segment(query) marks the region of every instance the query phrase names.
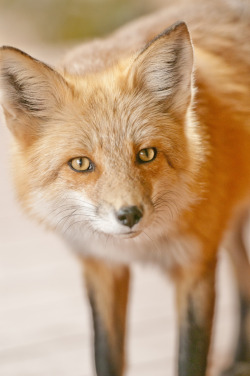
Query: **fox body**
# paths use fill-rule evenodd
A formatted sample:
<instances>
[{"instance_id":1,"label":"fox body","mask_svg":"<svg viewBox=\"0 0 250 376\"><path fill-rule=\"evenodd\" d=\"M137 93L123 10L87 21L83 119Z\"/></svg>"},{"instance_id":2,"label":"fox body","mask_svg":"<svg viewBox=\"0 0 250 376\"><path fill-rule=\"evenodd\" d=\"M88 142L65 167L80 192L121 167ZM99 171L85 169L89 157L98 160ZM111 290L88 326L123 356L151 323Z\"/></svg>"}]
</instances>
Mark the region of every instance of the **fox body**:
<instances>
[{"instance_id":1,"label":"fox body","mask_svg":"<svg viewBox=\"0 0 250 376\"><path fill-rule=\"evenodd\" d=\"M107 38L93 41L72 50L56 70L11 47L3 47L0 51L0 84L1 100L7 124L13 135L14 181L21 204L32 216L62 235L83 260L86 283L94 319L96 372L98 376L121 376L125 370L124 341L126 329L126 309L129 286L129 265L136 261L154 263L170 275L176 287L176 303L179 320L179 353L178 376L202 376L206 375L215 297L215 271L219 247L223 244L231 255L238 283L241 312L241 323L237 349L233 365L223 374L233 376L250 376L250 339L247 323L250 313L250 269L242 233L249 211L250 195L250 8L247 2L212 1L208 2L194 1L187 3L179 1L156 13L129 24Z\"/></svg>"}]
</instances>

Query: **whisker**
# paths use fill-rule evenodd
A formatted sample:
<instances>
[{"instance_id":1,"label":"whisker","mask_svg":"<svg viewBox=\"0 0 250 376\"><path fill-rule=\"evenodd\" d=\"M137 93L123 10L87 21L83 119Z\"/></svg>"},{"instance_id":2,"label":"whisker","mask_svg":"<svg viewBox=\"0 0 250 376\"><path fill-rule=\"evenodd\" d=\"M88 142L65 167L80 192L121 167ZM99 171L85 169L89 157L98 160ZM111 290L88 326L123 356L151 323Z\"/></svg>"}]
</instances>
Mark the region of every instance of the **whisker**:
<instances>
[{"instance_id":1,"label":"whisker","mask_svg":"<svg viewBox=\"0 0 250 376\"><path fill-rule=\"evenodd\" d=\"M48 215L51 215L56 211L66 206L66 209L64 209L59 212L55 214L55 216L60 215L64 212L69 210L73 210L76 209L76 210L80 207L76 205L74 205L68 206L68 204L64 204L60 206L51 211Z\"/></svg>"},{"instance_id":2,"label":"whisker","mask_svg":"<svg viewBox=\"0 0 250 376\"><path fill-rule=\"evenodd\" d=\"M157 252L161 252L160 251L156 245L151 237L144 231L142 231L144 235L145 234L147 237L148 238L149 238L151 242L153 245L153 246Z\"/></svg>"},{"instance_id":3,"label":"whisker","mask_svg":"<svg viewBox=\"0 0 250 376\"><path fill-rule=\"evenodd\" d=\"M107 248L107 244L110 237L110 235L109 233L106 237L105 247L105 251Z\"/></svg>"},{"instance_id":4,"label":"whisker","mask_svg":"<svg viewBox=\"0 0 250 376\"><path fill-rule=\"evenodd\" d=\"M71 218L77 215L82 215L80 214L76 214L74 213L78 210L76 208L76 210L66 216L65 216L59 220L56 226L57 227L58 227L60 223L64 220L65 220L65 222L70 218Z\"/></svg>"},{"instance_id":5,"label":"whisker","mask_svg":"<svg viewBox=\"0 0 250 376\"><path fill-rule=\"evenodd\" d=\"M82 199L68 196L68 197L65 198L69 200L70 200L74 201L72 200L80 202L88 206L90 206L94 208L96 208L96 205L93 204L87 201L85 201Z\"/></svg>"},{"instance_id":6,"label":"whisker","mask_svg":"<svg viewBox=\"0 0 250 376\"><path fill-rule=\"evenodd\" d=\"M79 223L81 223L85 225L85 226L87 225L90 229L89 223L84 220L79 220L81 221L76 221L70 224L64 232L65 235L67 231L73 226ZM91 221L92 223L96 221L92 219ZM92 227L91 228L92 230Z\"/></svg>"}]
</instances>

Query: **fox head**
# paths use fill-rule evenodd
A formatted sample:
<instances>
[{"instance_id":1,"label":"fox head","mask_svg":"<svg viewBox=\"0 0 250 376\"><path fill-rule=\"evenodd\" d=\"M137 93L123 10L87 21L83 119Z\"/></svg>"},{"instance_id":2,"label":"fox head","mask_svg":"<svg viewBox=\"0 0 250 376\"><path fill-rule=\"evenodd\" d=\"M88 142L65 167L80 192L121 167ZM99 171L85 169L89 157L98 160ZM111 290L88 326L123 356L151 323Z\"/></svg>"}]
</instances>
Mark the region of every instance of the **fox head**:
<instances>
[{"instance_id":1,"label":"fox head","mask_svg":"<svg viewBox=\"0 0 250 376\"><path fill-rule=\"evenodd\" d=\"M198 167L199 137L195 122L192 118L192 87L193 53L187 26L181 22L168 29L148 44L141 52L102 71L81 76L57 71L14 48L4 47L0 49L0 98L7 124L14 137L13 158L14 179L20 201L29 212L47 224L65 234L89 232L117 237L135 237L147 228L157 227L162 220L166 229L190 203L192 181Z\"/></svg>"}]
</instances>

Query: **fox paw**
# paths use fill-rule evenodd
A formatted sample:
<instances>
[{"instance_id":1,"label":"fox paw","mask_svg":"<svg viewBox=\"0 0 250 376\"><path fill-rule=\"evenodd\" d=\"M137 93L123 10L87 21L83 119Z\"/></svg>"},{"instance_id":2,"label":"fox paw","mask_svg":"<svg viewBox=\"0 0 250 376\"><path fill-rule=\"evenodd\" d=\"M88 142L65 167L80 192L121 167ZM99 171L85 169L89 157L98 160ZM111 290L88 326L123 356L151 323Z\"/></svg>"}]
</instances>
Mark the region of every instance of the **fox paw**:
<instances>
[{"instance_id":1,"label":"fox paw","mask_svg":"<svg viewBox=\"0 0 250 376\"><path fill-rule=\"evenodd\" d=\"M250 376L250 361L249 363L243 362L237 362L232 366L221 373L221 376Z\"/></svg>"}]
</instances>

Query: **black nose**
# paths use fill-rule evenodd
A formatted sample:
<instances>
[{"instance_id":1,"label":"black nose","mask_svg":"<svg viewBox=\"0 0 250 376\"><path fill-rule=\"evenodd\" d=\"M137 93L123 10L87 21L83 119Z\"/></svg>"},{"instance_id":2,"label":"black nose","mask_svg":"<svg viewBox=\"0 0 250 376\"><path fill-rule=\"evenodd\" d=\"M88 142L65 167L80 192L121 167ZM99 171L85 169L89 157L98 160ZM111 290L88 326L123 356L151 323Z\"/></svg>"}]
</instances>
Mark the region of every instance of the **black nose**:
<instances>
[{"instance_id":1,"label":"black nose","mask_svg":"<svg viewBox=\"0 0 250 376\"><path fill-rule=\"evenodd\" d=\"M141 211L135 206L131 206L129 207L124 207L119 210L116 214L116 216L119 222L120 222L125 226L127 226L131 228L136 224L139 222L143 215Z\"/></svg>"}]
</instances>

